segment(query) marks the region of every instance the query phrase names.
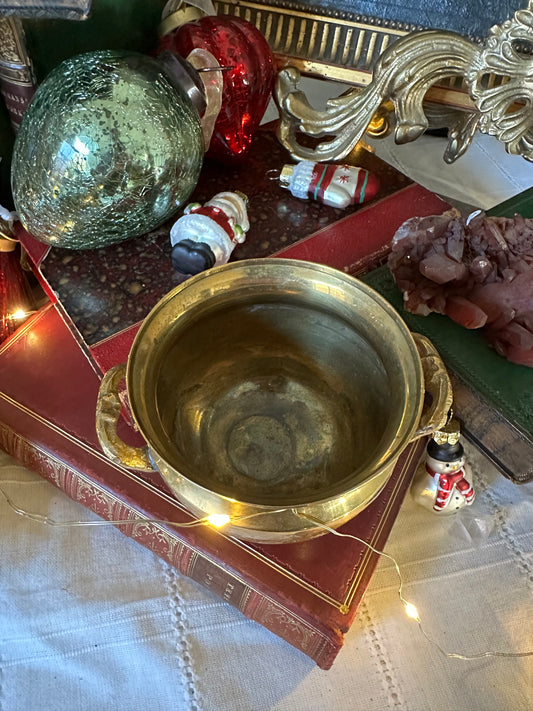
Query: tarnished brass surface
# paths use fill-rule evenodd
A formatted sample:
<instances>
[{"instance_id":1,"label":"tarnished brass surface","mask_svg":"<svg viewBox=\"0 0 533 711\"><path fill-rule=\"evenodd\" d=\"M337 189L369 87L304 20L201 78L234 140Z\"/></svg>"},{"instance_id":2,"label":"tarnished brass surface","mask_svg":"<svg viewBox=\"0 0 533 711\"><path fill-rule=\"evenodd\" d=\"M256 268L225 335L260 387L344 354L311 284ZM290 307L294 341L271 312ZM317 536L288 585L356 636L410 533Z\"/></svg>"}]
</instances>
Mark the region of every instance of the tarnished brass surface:
<instances>
[{"instance_id":1,"label":"tarnished brass surface","mask_svg":"<svg viewBox=\"0 0 533 711\"><path fill-rule=\"evenodd\" d=\"M148 454L148 447L139 448L131 446L123 442L118 435L116 429L119 418L121 414L122 405L119 395L119 386L126 373L126 364L119 364L107 371L102 380L98 395L96 409L96 428L99 441L105 454L114 462L130 468L145 471L153 471Z\"/></svg>"},{"instance_id":2,"label":"tarnished brass surface","mask_svg":"<svg viewBox=\"0 0 533 711\"><path fill-rule=\"evenodd\" d=\"M314 110L298 87L299 69L288 67L279 72L276 96L281 114L279 138L295 159L324 160L338 160L346 156L363 136L381 105L389 100L395 107L394 137L397 143L406 143L419 137L431 124L423 104L431 87L446 78L463 78L473 104L473 111L453 112L446 108L443 114L450 122L449 141L444 156L445 161L452 163L467 150L477 129L493 136L504 143L507 151L533 161L533 133L530 116L533 99L533 0L529 1L528 9L517 11L512 19L492 28L486 43L479 45L453 32L431 30L410 33L399 39L385 50L374 68L372 81L362 89L355 89L329 101L324 111ZM313 148L304 146L297 140L299 132L325 139ZM433 121L438 121L438 109L432 107Z\"/></svg>"},{"instance_id":3,"label":"tarnished brass surface","mask_svg":"<svg viewBox=\"0 0 533 711\"><path fill-rule=\"evenodd\" d=\"M226 514L233 520L227 530L240 538L265 542L288 542L322 534L302 513L338 527L370 503L386 483L400 453L419 432L424 390L423 359L429 356L424 347L422 360L414 339L396 311L374 290L350 276L329 267L298 261L272 258L231 263L193 277L163 298L146 318L135 339L127 365L126 382L131 408L140 430L149 445L151 460L180 501L195 515ZM449 405L447 392L440 420L436 414L430 420L441 427Z\"/></svg>"},{"instance_id":4,"label":"tarnished brass surface","mask_svg":"<svg viewBox=\"0 0 533 711\"><path fill-rule=\"evenodd\" d=\"M431 341L426 337L417 333L412 333L413 337L420 355L424 375L425 389L431 401L423 413L417 429L413 436L413 439L428 435L438 430L446 424L452 408L453 392L450 379L443 362Z\"/></svg>"}]
</instances>

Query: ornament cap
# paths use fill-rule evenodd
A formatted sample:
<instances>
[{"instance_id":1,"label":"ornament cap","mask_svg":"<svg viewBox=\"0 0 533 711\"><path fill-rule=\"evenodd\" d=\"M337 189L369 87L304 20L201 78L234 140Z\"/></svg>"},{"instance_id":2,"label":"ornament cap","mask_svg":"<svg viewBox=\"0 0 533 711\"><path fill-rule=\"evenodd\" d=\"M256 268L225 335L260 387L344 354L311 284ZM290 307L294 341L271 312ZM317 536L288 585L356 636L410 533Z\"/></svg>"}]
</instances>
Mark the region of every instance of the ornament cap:
<instances>
[{"instance_id":1,"label":"ornament cap","mask_svg":"<svg viewBox=\"0 0 533 711\"><path fill-rule=\"evenodd\" d=\"M290 184L291 178L294 172L294 166L290 164L285 164L282 168L279 177L279 182L282 187L288 188Z\"/></svg>"},{"instance_id":2,"label":"ornament cap","mask_svg":"<svg viewBox=\"0 0 533 711\"><path fill-rule=\"evenodd\" d=\"M434 432L427 446L427 453L434 459L446 462L453 461L464 456L464 450L460 440L461 435L460 430L460 426L457 420L451 419L445 426Z\"/></svg>"},{"instance_id":3,"label":"ornament cap","mask_svg":"<svg viewBox=\"0 0 533 711\"><path fill-rule=\"evenodd\" d=\"M6 238L0 232L0 252L11 252L16 249L17 241L11 238Z\"/></svg>"},{"instance_id":4,"label":"ornament cap","mask_svg":"<svg viewBox=\"0 0 533 711\"><path fill-rule=\"evenodd\" d=\"M192 65L177 54L169 50L163 50L157 57L167 76L173 85L185 91L200 116L205 112L207 104L204 86L197 71Z\"/></svg>"},{"instance_id":5,"label":"ornament cap","mask_svg":"<svg viewBox=\"0 0 533 711\"><path fill-rule=\"evenodd\" d=\"M454 445L458 443L461 435L460 430L460 426L457 420L451 419L446 425L433 433L432 437L439 445L446 444Z\"/></svg>"}]
</instances>

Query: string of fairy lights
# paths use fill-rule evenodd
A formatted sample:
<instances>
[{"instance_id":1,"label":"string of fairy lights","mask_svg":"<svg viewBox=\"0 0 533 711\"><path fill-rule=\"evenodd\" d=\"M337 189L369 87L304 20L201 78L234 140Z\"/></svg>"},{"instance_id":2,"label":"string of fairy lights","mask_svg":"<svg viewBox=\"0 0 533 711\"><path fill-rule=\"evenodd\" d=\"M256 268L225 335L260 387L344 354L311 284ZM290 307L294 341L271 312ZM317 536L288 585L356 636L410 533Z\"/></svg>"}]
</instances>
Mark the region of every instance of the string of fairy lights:
<instances>
[{"instance_id":1,"label":"string of fairy lights","mask_svg":"<svg viewBox=\"0 0 533 711\"><path fill-rule=\"evenodd\" d=\"M185 529L203 526L208 526L219 529L232 524L237 524L250 519L264 515L264 511L248 515L232 517L226 514L213 514L192 520L188 522L180 522L151 518L136 518L108 520L101 519L89 520L72 520L58 521L48 516L26 510L15 504L11 497L4 488L5 485L31 485L49 483L45 480L25 481L9 479L1 479L0 492L11 509L20 516L47 526L58 528L113 526L117 527L141 523L170 525L176 528ZM307 514L294 510L292 511L298 515L304 518L322 530L333 535L354 540L364 545L374 553L391 561L396 571L399 582L397 590L398 597L406 615L415 621L426 640L432 645L444 656L448 658L466 661L474 661L490 657L516 658L533 656L533 649L520 652L512 652L489 650L470 655L447 651L425 630L417 608L413 603L406 599L403 593L404 581L399 565L395 558L389 554L376 548L366 541L352 534L344 533L335 529ZM267 513L280 513L288 510L285 508Z\"/></svg>"}]
</instances>

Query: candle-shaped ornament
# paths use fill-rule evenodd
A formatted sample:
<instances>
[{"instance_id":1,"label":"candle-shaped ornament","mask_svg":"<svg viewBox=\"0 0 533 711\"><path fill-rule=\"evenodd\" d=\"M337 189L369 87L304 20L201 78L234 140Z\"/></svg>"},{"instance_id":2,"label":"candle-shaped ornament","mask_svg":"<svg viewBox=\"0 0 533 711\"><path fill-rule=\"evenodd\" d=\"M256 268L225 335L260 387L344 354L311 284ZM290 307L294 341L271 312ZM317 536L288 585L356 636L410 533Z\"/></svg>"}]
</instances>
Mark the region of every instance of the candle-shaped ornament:
<instances>
[{"instance_id":1,"label":"candle-shaped ornament","mask_svg":"<svg viewBox=\"0 0 533 711\"><path fill-rule=\"evenodd\" d=\"M311 199L332 207L344 209L352 205L366 203L373 199L379 191L379 180L371 173L365 169L355 166L342 164L318 163L310 161L302 161L294 165L288 164L284 165L279 176L280 185L289 190L293 196L302 199Z\"/></svg>"}]
</instances>

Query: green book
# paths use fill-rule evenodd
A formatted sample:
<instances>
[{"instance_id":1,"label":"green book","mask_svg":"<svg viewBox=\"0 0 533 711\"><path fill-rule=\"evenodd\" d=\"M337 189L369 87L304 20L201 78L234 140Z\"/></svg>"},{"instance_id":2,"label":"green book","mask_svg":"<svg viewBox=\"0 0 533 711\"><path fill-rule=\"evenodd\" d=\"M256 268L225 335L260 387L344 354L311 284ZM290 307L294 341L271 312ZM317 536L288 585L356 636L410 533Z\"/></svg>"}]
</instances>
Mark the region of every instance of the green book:
<instances>
[{"instance_id":1,"label":"green book","mask_svg":"<svg viewBox=\"0 0 533 711\"><path fill-rule=\"evenodd\" d=\"M533 476L533 368L511 363L492 349L480 331L466 329L445 316L434 314L425 317L412 314L404 310L402 295L395 283L389 268L385 265L365 275L362 279L384 296L399 312L411 330L424 334L433 342L449 370L454 388L454 411L462 423L463 433L485 452L507 476L518 482L529 481ZM518 213L526 217L533 217L533 187L486 212L491 215L511 217Z\"/></svg>"}]
</instances>

